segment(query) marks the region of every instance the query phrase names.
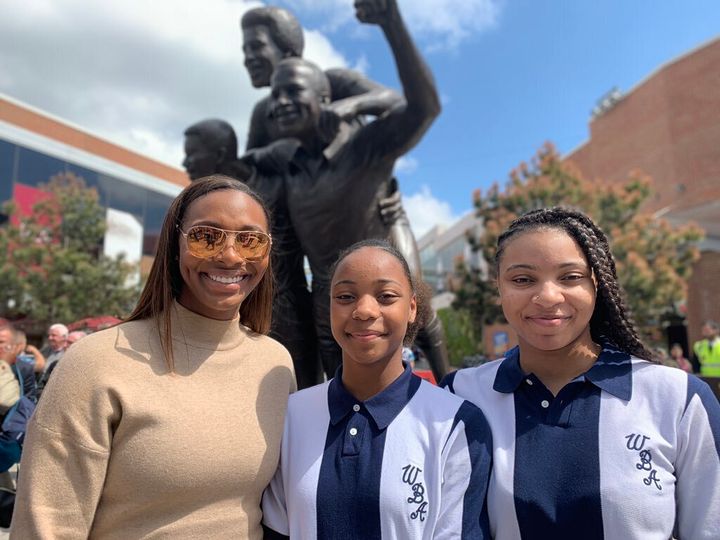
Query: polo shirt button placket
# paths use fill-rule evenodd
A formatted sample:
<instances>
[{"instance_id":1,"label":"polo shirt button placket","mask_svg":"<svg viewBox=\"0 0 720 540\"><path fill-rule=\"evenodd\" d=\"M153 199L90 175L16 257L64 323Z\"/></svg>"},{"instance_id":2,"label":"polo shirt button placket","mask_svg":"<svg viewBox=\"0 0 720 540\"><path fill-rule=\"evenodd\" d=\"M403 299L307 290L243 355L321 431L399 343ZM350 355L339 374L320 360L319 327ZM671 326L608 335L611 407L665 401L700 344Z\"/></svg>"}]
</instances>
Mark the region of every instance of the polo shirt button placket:
<instances>
[{"instance_id":1,"label":"polo shirt button placket","mask_svg":"<svg viewBox=\"0 0 720 540\"><path fill-rule=\"evenodd\" d=\"M363 439L363 435L361 431L362 426L347 426L345 432L343 447L343 456L356 456L360 453Z\"/></svg>"},{"instance_id":2,"label":"polo shirt button placket","mask_svg":"<svg viewBox=\"0 0 720 540\"><path fill-rule=\"evenodd\" d=\"M362 413L362 407L360 403L355 403L351 406L352 411L349 415L345 429L343 448L343 456L356 456L361 452L361 448L365 437L363 432L366 428L367 420Z\"/></svg>"}]
</instances>

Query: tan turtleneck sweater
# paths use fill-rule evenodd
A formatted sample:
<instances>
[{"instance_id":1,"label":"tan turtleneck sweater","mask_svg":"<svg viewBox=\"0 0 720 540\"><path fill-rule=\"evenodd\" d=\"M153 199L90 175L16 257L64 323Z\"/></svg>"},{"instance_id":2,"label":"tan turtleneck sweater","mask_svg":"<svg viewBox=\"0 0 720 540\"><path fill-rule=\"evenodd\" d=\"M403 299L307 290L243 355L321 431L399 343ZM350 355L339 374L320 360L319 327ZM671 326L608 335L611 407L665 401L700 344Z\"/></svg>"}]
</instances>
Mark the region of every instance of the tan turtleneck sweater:
<instances>
[{"instance_id":1,"label":"tan turtleneck sweater","mask_svg":"<svg viewBox=\"0 0 720 540\"><path fill-rule=\"evenodd\" d=\"M288 396L296 388L290 356L280 344L267 337L251 333L237 322L206 319L176 304L173 309L174 376L167 372L155 323L148 320L131 322L88 336L70 348L53 374L28 430L20 467L18 493L10 536L14 539L102 538L107 539L161 538L176 539L207 538L261 539L261 494L276 470Z\"/></svg>"}]
</instances>

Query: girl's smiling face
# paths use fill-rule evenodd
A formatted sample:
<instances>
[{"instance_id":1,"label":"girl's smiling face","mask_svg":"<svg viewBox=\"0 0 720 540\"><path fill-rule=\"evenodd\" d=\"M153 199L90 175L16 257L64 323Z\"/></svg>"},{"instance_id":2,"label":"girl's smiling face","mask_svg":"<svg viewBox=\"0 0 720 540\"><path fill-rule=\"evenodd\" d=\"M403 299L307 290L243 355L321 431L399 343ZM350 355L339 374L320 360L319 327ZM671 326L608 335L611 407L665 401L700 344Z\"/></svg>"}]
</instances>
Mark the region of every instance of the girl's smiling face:
<instances>
[{"instance_id":1,"label":"girl's smiling face","mask_svg":"<svg viewBox=\"0 0 720 540\"><path fill-rule=\"evenodd\" d=\"M558 350L573 344L592 345L589 323L595 307L596 288L591 269L580 247L573 238L561 229L553 228L541 228L523 233L508 242L500 259L498 271L498 287L502 308L507 321L517 333L520 345L544 351Z\"/></svg>"},{"instance_id":2,"label":"girl's smiling face","mask_svg":"<svg viewBox=\"0 0 720 540\"><path fill-rule=\"evenodd\" d=\"M400 363L404 336L410 323L415 320L417 307L411 285L400 261L393 255L378 247L363 247L345 257L338 265L332 278L331 289L331 327L333 335L343 352L343 361L369 365L396 359Z\"/></svg>"}]
</instances>

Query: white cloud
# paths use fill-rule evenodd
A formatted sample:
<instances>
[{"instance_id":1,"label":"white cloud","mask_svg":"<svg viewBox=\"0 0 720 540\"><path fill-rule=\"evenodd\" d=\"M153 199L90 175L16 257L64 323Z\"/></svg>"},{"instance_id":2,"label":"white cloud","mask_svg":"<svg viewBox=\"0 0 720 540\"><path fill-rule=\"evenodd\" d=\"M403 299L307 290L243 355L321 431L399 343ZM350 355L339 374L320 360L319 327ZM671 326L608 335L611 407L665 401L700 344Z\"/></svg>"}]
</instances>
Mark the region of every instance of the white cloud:
<instances>
[{"instance_id":1,"label":"white cloud","mask_svg":"<svg viewBox=\"0 0 720 540\"><path fill-rule=\"evenodd\" d=\"M330 41L321 32L314 30L305 30L305 47L303 56L308 59L314 61L320 68L327 69L333 67L343 67L348 65L347 60L337 51L333 47Z\"/></svg>"},{"instance_id":2,"label":"white cloud","mask_svg":"<svg viewBox=\"0 0 720 540\"><path fill-rule=\"evenodd\" d=\"M395 164L395 170L394 168L396 174L411 174L417 170L419 164L417 160L410 156L404 156L399 158Z\"/></svg>"},{"instance_id":3,"label":"white cloud","mask_svg":"<svg viewBox=\"0 0 720 540\"><path fill-rule=\"evenodd\" d=\"M429 230L436 225L440 225L449 226L459 219L460 216L454 214L450 204L435 197L427 185L423 185L420 191L414 194L403 196L403 205L407 214L416 239L418 239Z\"/></svg>"},{"instance_id":4,"label":"white cloud","mask_svg":"<svg viewBox=\"0 0 720 540\"><path fill-rule=\"evenodd\" d=\"M481 32L495 25L505 0L399 0L400 8L411 30L419 35L430 49L438 49L453 48L459 45L463 40L476 33ZM353 2L347 0L287 0L286 3L293 8L316 12L324 17L327 22L322 29L329 31L333 31L353 20L354 16Z\"/></svg>"},{"instance_id":5,"label":"white cloud","mask_svg":"<svg viewBox=\"0 0 720 540\"><path fill-rule=\"evenodd\" d=\"M179 167L182 160L182 132L191 124L204 118L217 117L225 119L235 127L239 141L243 145L253 104L267 92L252 88L242 63L240 17L246 10L261 4L250 0L205 0L201 2L178 2L174 0L110 0L99 2L88 0L34 0L30 2L11 2L14 9L5 8L0 19L0 91L81 126L108 139L154 158ZM324 35L316 30L306 33L306 56L324 68L349 64Z\"/></svg>"},{"instance_id":6,"label":"white cloud","mask_svg":"<svg viewBox=\"0 0 720 540\"><path fill-rule=\"evenodd\" d=\"M359 58L356 61L352 68L353 69L367 75L370 67L370 62L365 54L361 54Z\"/></svg>"}]
</instances>

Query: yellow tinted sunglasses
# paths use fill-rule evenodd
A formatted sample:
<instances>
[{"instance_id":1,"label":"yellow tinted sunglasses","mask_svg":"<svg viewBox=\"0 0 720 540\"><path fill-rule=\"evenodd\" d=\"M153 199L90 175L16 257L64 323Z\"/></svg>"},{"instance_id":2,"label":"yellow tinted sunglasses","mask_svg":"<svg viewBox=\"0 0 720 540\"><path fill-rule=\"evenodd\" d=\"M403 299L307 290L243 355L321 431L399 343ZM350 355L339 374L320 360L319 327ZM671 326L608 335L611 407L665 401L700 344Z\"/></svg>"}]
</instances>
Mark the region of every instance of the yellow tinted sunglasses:
<instances>
[{"instance_id":1,"label":"yellow tinted sunglasses","mask_svg":"<svg viewBox=\"0 0 720 540\"><path fill-rule=\"evenodd\" d=\"M271 236L263 232L253 230L233 231L205 225L192 226L185 233L178 225L178 230L185 237L189 252L194 256L200 258L212 258L223 251L227 243L228 236L234 235L233 247L238 255L247 260L259 260L265 257L269 252L272 242Z\"/></svg>"}]
</instances>

